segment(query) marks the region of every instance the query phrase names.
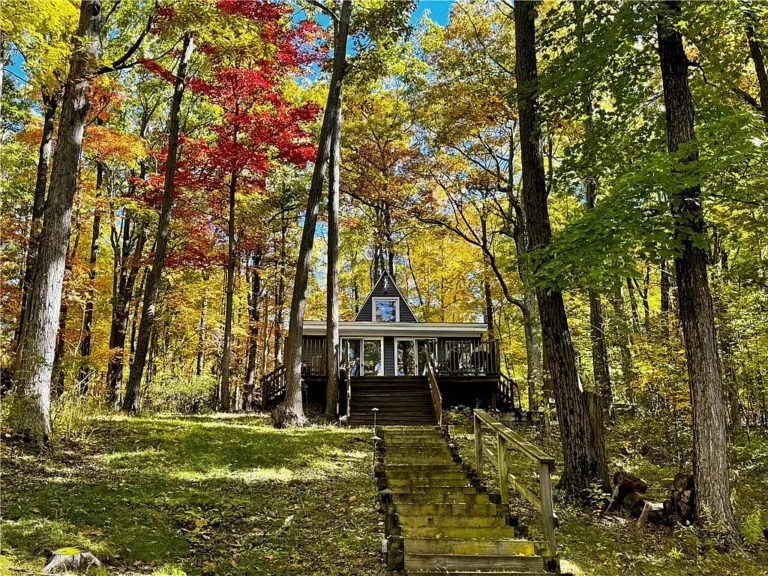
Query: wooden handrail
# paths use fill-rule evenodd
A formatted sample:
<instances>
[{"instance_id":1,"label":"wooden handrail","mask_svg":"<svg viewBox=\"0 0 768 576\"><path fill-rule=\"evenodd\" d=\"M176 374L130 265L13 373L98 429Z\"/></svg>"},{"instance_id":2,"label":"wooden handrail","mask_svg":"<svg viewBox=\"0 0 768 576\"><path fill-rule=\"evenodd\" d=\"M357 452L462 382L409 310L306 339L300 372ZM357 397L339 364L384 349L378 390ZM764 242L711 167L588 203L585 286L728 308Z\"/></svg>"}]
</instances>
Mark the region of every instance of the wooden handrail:
<instances>
[{"instance_id":1,"label":"wooden handrail","mask_svg":"<svg viewBox=\"0 0 768 576\"><path fill-rule=\"evenodd\" d=\"M265 375L261 378L262 406L265 409L269 409L272 402L276 400L285 390L285 367L282 365L276 368L271 372Z\"/></svg>"},{"instance_id":2,"label":"wooden handrail","mask_svg":"<svg viewBox=\"0 0 768 576\"><path fill-rule=\"evenodd\" d=\"M432 359L428 354L427 356L427 374L433 405L438 426L442 426L442 399L438 384L435 370Z\"/></svg>"},{"instance_id":3,"label":"wooden handrail","mask_svg":"<svg viewBox=\"0 0 768 576\"><path fill-rule=\"evenodd\" d=\"M475 452L478 478L483 478L484 457L487 453L491 461L496 460L502 504L506 506L509 502L509 489L510 485L533 506L541 513L544 533L549 546L549 556L556 556L555 518L552 495L551 474L556 460L514 432L483 410L474 409ZM515 476L509 473L506 458L508 450L515 450L525 455L539 464L540 498L521 483ZM496 436L496 455L489 449L483 446L482 429L485 424Z\"/></svg>"}]
</instances>

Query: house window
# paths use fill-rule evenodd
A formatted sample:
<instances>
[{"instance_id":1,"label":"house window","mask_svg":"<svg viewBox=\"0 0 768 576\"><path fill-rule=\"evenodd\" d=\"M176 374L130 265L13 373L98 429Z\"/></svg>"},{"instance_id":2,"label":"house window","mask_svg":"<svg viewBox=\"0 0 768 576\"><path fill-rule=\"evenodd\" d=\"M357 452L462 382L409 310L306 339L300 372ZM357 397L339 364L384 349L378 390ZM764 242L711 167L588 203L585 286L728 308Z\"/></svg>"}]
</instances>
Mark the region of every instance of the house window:
<instances>
[{"instance_id":1,"label":"house window","mask_svg":"<svg viewBox=\"0 0 768 576\"><path fill-rule=\"evenodd\" d=\"M383 339L365 339L363 346L363 376L383 375Z\"/></svg>"},{"instance_id":2,"label":"house window","mask_svg":"<svg viewBox=\"0 0 768 576\"><path fill-rule=\"evenodd\" d=\"M398 298L373 298L373 321L378 322L399 322L399 313Z\"/></svg>"}]
</instances>

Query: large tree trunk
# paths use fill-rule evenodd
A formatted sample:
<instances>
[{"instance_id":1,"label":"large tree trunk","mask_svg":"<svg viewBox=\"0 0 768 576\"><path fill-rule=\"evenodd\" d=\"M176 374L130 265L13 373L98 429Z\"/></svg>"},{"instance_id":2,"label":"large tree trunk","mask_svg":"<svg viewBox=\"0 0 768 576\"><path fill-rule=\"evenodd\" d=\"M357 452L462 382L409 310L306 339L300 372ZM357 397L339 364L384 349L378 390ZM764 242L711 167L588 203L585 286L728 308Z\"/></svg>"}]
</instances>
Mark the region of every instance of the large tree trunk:
<instances>
[{"instance_id":1,"label":"large tree trunk","mask_svg":"<svg viewBox=\"0 0 768 576\"><path fill-rule=\"evenodd\" d=\"M169 133L163 199L155 243L155 255L151 272L147 275L142 312L135 355L132 362L124 401L122 407L123 411L136 412L139 408L139 390L148 352L150 336L155 318L155 305L160 286L169 237L177 156L179 128L179 112L184 91L187 67L194 47L191 33L185 33L184 38L181 59L178 67L170 113Z\"/></svg>"},{"instance_id":2,"label":"large tree trunk","mask_svg":"<svg viewBox=\"0 0 768 576\"><path fill-rule=\"evenodd\" d=\"M82 332L81 357L81 364L79 376L81 395L87 394L92 374L92 368L89 363L90 361L94 307L94 282L96 274L96 265L98 253L98 245L100 234L101 209L97 204L94 208L94 212L89 261L89 281L87 301L85 305ZM96 189L97 199L103 185L103 163L97 162L97 168Z\"/></svg>"},{"instance_id":3,"label":"large tree trunk","mask_svg":"<svg viewBox=\"0 0 768 576\"><path fill-rule=\"evenodd\" d=\"M224 335L220 383L218 394L218 406L220 411L228 412L230 408L230 363L233 314L233 303L235 283L236 256L235 245L235 211L237 176L234 172L231 176L229 191L228 245L225 318Z\"/></svg>"},{"instance_id":4,"label":"large tree trunk","mask_svg":"<svg viewBox=\"0 0 768 576\"><path fill-rule=\"evenodd\" d=\"M331 149L331 156L329 168L327 273L326 360L327 379L325 416L329 419L335 419L338 414L337 407L339 396L339 289L338 285L339 275L338 265L339 247L339 222L338 218L339 204L339 185L341 122L341 104L336 109L333 121ZM341 101L341 89L338 97Z\"/></svg>"},{"instance_id":5,"label":"large tree trunk","mask_svg":"<svg viewBox=\"0 0 768 576\"><path fill-rule=\"evenodd\" d=\"M39 239L45 204L49 163L52 146L56 111L58 104L59 95L55 92L49 96L44 91L42 96L43 116L42 134L38 156L38 162L30 227L30 231L22 289L20 316L17 337L17 342L24 330L30 288L33 281L39 244Z\"/></svg>"},{"instance_id":6,"label":"large tree trunk","mask_svg":"<svg viewBox=\"0 0 768 576\"><path fill-rule=\"evenodd\" d=\"M321 130L318 150L313 172L295 275L290 313L288 337L286 341L286 396L280 410L279 425L305 425L307 421L303 411L301 387L301 371L303 320L307 285L309 276L316 224L322 190L329 162L333 127L337 109L340 105L341 86L346 68L346 50L352 4L352 0L342 0L337 32L334 36L334 51L332 75Z\"/></svg>"},{"instance_id":7,"label":"large tree trunk","mask_svg":"<svg viewBox=\"0 0 768 576\"><path fill-rule=\"evenodd\" d=\"M254 392L256 384L256 369L260 316L260 311L261 275L259 267L262 259L262 252L260 248L254 256L251 283L251 288L248 299L249 322L246 369L243 400L243 410L250 410L254 409Z\"/></svg>"},{"instance_id":8,"label":"large tree trunk","mask_svg":"<svg viewBox=\"0 0 768 576\"><path fill-rule=\"evenodd\" d=\"M694 469L698 511L707 511L707 520L723 526L730 544L738 546L739 536L734 520L730 494L726 417L711 296L707 274L707 253L702 247L705 225L700 186L695 185L670 191L671 209L675 222L675 240L683 249L675 259L679 304L679 314L684 336L691 396L694 443ZM680 1L666 0L660 9L657 25L669 153L676 156L681 147L686 151L675 172L686 171L679 176L683 182L690 182L690 170L698 161L698 152L695 147L694 106L688 83L689 61L684 48L682 35L675 27L682 17Z\"/></svg>"},{"instance_id":9,"label":"large tree trunk","mask_svg":"<svg viewBox=\"0 0 768 576\"><path fill-rule=\"evenodd\" d=\"M766 69L763 50L763 46L756 36L753 24L749 23L746 28L748 41L750 52L756 71L758 81L760 106L764 117L765 122L768 122L768 72Z\"/></svg>"},{"instance_id":10,"label":"large tree trunk","mask_svg":"<svg viewBox=\"0 0 768 576\"><path fill-rule=\"evenodd\" d=\"M562 294L557 291L538 288L537 293L545 350L550 362L565 463L561 484L571 494L577 494L595 481L608 485L608 473L600 456L604 450L599 438L592 433L588 422L586 401L579 385L575 354L570 336ZM515 73L517 82L522 162L523 199L530 245L533 250L545 247L551 242L551 230L548 212L546 187L538 112L535 24L536 4L532 2L516 2L514 6L516 57Z\"/></svg>"},{"instance_id":11,"label":"large tree trunk","mask_svg":"<svg viewBox=\"0 0 768 576\"><path fill-rule=\"evenodd\" d=\"M88 106L88 90L92 76L90 69L97 62L100 52L101 0L82 0L78 30L75 40L75 47L65 88L57 147L52 173L34 279L29 292L28 315L24 332L21 336L16 375L16 380L21 399L17 402L10 422L14 432L39 443L47 441L50 431L50 388L57 326L59 318L62 288L71 222L72 205L77 183L77 173Z\"/></svg>"}]
</instances>

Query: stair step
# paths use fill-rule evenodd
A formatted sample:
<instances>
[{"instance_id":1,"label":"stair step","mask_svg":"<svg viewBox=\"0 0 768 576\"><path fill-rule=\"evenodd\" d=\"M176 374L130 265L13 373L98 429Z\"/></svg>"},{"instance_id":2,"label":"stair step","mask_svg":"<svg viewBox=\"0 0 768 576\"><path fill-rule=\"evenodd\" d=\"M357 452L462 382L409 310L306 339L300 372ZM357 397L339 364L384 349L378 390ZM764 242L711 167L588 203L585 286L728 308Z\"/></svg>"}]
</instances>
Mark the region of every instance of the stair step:
<instances>
[{"instance_id":1,"label":"stair step","mask_svg":"<svg viewBox=\"0 0 768 576\"><path fill-rule=\"evenodd\" d=\"M406 538L404 552L414 554L429 554L434 555L449 554L493 556L514 555L547 555L548 547L545 542L524 540L520 539L516 540L472 540L441 538Z\"/></svg>"},{"instance_id":2,"label":"stair step","mask_svg":"<svg viewBox=\"0 0 768 576\"><path fill-rule=\"evenodd\" d=\"M389 485L389 489L396 494L424 495L445 494L456 494L460 495L465 494L473 495L477 494L477 489L471 485L461 486L446 486L442 485L432 486L421 486L404 483L397 485Z\"/></svg>"},{"instance_id":3,"label":"stair step","mask_svg":"<svg viewBox=\"0 0 768 576\"><path fill-rule=\"evenodd\" d=\"M459 472L463 474L463 470L460 465L452 462L451 463L433 464L425 464L421 463L417 464L399 464L386 461L384 465L387 472L406 472L410 474L419 473L418 475L429 475L421 472L432 472L436 473L447 472Z\"/></svg>"},{"instance_id":4,"label":"stair step","mask_svg":"<svg viewBox=\"0 0 768 576\"><path fill-rule=\"evenodd\" d=\"M407 538L449 538L454 539L477 540L516 539L514 528L509 526L489 527L447 526L422 526L402 525L402 535Z\"/></svg>"},{"instance_id":5,"label":"stair step","mask_svg":"<svg viewBox=\"0 0 768 576\"><path fill-rule=\"evenodd\" d=\"M397 495L397 499L398 505L403 504L420 504L435 503L458 504L469 504L476 505L487 504L490 502L488 494L467 494L451 492L447 493L446 492L424 493L412 492L414 493L402 493Z\"/></svg>"},{"instance_id":6,"label":"stair step","mask_svg":"<svg viewBox=\"0 0 768 576\"><path fill-rule=\"evenodd\" d=\"M432 480L466 480L466 477L462 471L453 471L449 470L445 471L421 470L417 471L401 470L386 468L386 475L388 480L406 480L414 478L429 478Z\"/></svg>"},{"instance_id":7,"label":"stair step","mask_svg":"<svg viewBox=\"0 0 768 576\"><path fill-rule=\"evenodd\" d=\"M533 556L485 556L442 554L411 554L405 552L405 567L407 571L431 569L448 570L474 570L478 572L484 570L497 570L501 569L521 572L537 570L542 572L544 568L544 562L541 557Z\"/></svg>"},{"instance_id":8,"label":"stair step","mask_svg":"<svg viewBox=\"0 0 768 576\"><path fill-rule=\"evenodd\" d=\"M402 515L398 513L399 524L404 527L439 527L486 528L505 527L505 518L498 516L455 516L451 515L413 516Z\"/></svg>"},{"instance_id":9,"label":"stair step","mask_svg":"<svg viewBox=\"0 0 768 576\"><path fill-rule=\"evenodd\" d=\"M438 503L420 503L414 504L396 503L396 509L397 513L403 516L476 516L493 517L497 516L497 508L495 504L482 504L478 505L468 504Z\"/></svg>"}]
</instances>

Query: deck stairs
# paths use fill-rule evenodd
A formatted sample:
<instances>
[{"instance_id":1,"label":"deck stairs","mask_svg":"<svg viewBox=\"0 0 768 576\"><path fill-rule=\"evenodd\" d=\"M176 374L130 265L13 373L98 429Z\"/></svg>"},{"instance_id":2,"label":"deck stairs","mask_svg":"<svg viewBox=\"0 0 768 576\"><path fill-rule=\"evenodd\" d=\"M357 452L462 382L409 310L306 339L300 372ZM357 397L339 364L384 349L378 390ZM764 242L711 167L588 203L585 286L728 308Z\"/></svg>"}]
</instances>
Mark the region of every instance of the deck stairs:
<instances>
[{"instance_id":1,"label":"deck stairs","mask_svg":"<svg viewBox=\"0 0 768 576\"><path fill-rule=\"evenodd\" d=\"M508 512L475 486L460 464L455 462L447 441L440 429L433 426L386 427L382 429L384 443L383 466L385 481L395 508L395 531L401 533L404 558L403 571L393 573L398 576L471 576L519 576L544 573L549 548L546 542L521 539L517 537L514 527L509 525Z\"/></svg>"},{"instance_id":2,"label":"deck stairs","mask_svg":"<svg viewBox=\"0 0 768 576\"><path fill-rule=\"evenodd\" d=\"M374 422L373 408L377 408L376 421L378 426L399 425L436 425L437 423L429 386L426 376L383 376L372 378L352 378L351 386L349 424L353 426L372 426Z\"/></svg>"}]
</instances>

